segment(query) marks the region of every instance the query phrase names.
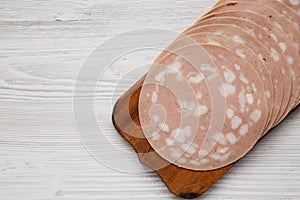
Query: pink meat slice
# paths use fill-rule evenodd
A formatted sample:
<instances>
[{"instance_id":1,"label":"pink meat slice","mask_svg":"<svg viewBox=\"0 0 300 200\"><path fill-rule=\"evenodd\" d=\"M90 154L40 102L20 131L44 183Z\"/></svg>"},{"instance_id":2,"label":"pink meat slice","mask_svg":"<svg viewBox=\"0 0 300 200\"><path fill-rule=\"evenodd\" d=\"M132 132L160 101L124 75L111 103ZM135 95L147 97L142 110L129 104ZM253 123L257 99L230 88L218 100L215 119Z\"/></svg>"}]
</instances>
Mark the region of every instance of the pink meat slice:
<instances>
[{"instance_id":1,"label":"pink meat slice","mask_svg":"<svg viewBox=\"0 0 300 200\"><path fill-rule=\"evenodd\" d=\"M202 46L214 62L217 70L211 66L205 65L199 71L194 69L192 65L183 58L175 53L169 53L157 64L165 66L165 73L159 74L156 73L157 65L153 65L146 80L150 79L152 84L147 84L143 86L140 97L139 115L144 134L153 148L157 152L165 159L180 167L200 171L206 171L220 168L228 165L242 158L256 143L264 130L268 116L268 107L265 95L263 83L259 75L252 65L226 48L209 44L202 44ZM226 99L225 104L224 122L219 132L208 132L213 117L210 110L214 110L211 99L216 97L208 98L211 94L207 80L215 78L213 74L209 77L204 76L204 80L196 77L203 77L203 71L216 71L220 76L223 82L222 87L218 91L218 95L222 96ZM183 80L188 81L188 85L192 83L192 89L196 95L201 91L208 95L201 95L196 98L198 111L195 116L195 109L190 109L196 105L193 105L187 95L178 99L169 89L171 85L171 91L181 89L175 88L185 84ZM181 55L187 55L194 54L194 48L200 45L194 45L181 48ZM156 108L164 108L162 112L154 112ZM191 133L192 130L197 130L195 134ZM198 124L190 124L197 120ZM192 129L196 126L199 129ZM241 109L246 105L246 109ZM160 119L164 119L164 124ZM237 78L242 76L244 79ZM183 127L181 121L183 121Z\"/></svg>"},{"instance_id":2,"label":"pink meat slice","mask_svg":"<svg viewBox=\"0 0 300 200\"><path fill-rule=\"evenodd\" d=\"M185 32L184 35L189 35L196 34L202 32L209 32L215 35L221 35L229 37L238 42L242 42L245 46L252 50L258 57L260 59L264 61L266 65L267 69L271 75L273 84L274 97L273 108L272 113L271 124L274 124L281 108L283 99L283 91L284 85L282 75L280 69L275 62L271 55L271 53L265 46L265 45L256 39L251 35L240 28L236 26L231 25L219 24L215 24L211 25L205 25L198 27L193 27Z\"/></svg>"},{"instance_id":3,"label":"pink meat slice","mask_svg":"<svg viewBox=\"0 0 300 200\"><path fill-rule=\"evenodd\" d=\"M298 14L289 7L280 1L260 0L222 0L208 13L214 13L220 17L223 13L228 10L233 10L230 12L235 12L236 14L231 16L239 15L239 17L247 18L252 17L251 21L255 21L255 22L263 27L267 30L273 31L277 28L281 33L274 34L280 37L280 35L288 39L287 40L292 42L292 44L287 46L290 48L297 48L293 51L298 52L297 58L295 60L294 69L292 73L294 80L295 86L292 93L296 98L295 107L299 104L300 100L300 89L299 84L300 81L297 77L300 72L300 68L298 60L299 60L300 50L299 46L300 42L300 18ZM253 11L260 15L265 15L265 20L259 16L254 17L248 14L247 10ZM240 9L240 12L247 12L239 14L237 9ZM290 62L292 57L289 57ZM282 119L285 117L283 115ZM293 96L292 99L295 99Z\"/></svg>"},{"instance_id":4,"label":"pink meat slice","mask_svg":"<svg viewBox=\"0 0 300 200\"><path fill-rule=\"evenodd\" d=\"M284 95L279 114L276 118L275 124L277 124L282 118L284 116L294 107L294 104L291 105L289 103L291 98L292 86L293 82L291 77L290 70L293 67L288 62L285 55L282 52L280 47L276 41L272 36L272 35L267 32L263 29L254 23L248 20L243 19L234 17L218 17L214 18L210 18L203 21L198 21L197 26L216 24L230 24L235 25L241 28L246 31L254 37L262 42L267 48L271 50L271 54L273 59L276 63L280 70L281 74L283 78L284 88ZM289 105L291 106L288 108Z\"/></svg>"},{"instance_id":5,"label":"pink meat slice","mask_svg":"<svg viewBox=\"0 0 300 200\"><path fill-rule=\"evenodd\" d=\"M265 132L270 129L272 125L270 122L272 115L274 96L273 85L271 76L266 66L265 62L261 59L250 49L244 46L242 41L237 41L231 38L225 36L219 35L215 35L210 33L200 32L202 33L188 35L188 37L180 38L167 49L179 49L185 46L204 43L224 47L234 52L239 51L241 54L237 54L237 56L245 55L246 56L245 60L251 64L259 75L261 80L264 84L264 90L268 105L268 112L269 110L268 120L265 128ZM167 50L158 57L158 61L167 54ZM239 78L245 81L243 76L237 78ZM241 108L245 110L245 107Z\"/></svg>"},{"instance_id":6,"label":"pink meat slice","mask_svg":"<svg viewBox=\"0 0 300 200\"><path fill-rule=\"evenodd\" d=\"M275 125L276 125L282 120L283 120L293 107L298 104L300 85L300 60L299 55L297 52L297 47L293 44L298 44L298 41L293 38L295 37L290 37L289 32L285 33L277 26L273 22L269 22L269 18L267 18L262 15L253 12L247 11L233 10L231 11L219 12L209 15L205 18L203 20L212 18L217 17L228 17L232 16L245 19L248 19L257 24L270 34L274 40L278 43L282 52L286 56L287 60L290 65L289 71L292 78L293 85L291 94L291 98L289 103L284 113ZM287 22L285 24L288 30L292 30L295 28Z\"/></svg>"}]
</instances>

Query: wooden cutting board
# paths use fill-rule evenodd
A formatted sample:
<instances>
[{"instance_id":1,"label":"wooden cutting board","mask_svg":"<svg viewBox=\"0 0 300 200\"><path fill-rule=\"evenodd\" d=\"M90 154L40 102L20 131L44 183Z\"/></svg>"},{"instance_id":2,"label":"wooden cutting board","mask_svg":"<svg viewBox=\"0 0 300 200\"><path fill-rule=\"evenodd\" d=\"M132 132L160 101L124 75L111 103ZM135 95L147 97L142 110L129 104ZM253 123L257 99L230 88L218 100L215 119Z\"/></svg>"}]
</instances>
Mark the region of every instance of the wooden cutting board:
<instances>
[{"instance_id":1,"label":"wooden cutting board","mask_svg":"<svg viewBox=\"0 0 300 200\"><path fill-rule=\"evenodd\" d=\"M233 164L226 167L216 170L204 172L199 172L180 168L170 163L159 156L150 145L144 135L139 121L138 106L139 98L141 89L146 76L144 76L123 95L120 98L115 105L112 117L114 126L120 134L123 137L130 143L138 154L139 159L142 164L151 168L152 169L156 169L161 168L158 170L154 170L161 178L171 192L177 196L188 199L196 198L200 196L204 193L226 173L235 165ZM295 111L300 106L298 105L291 113ZM260 139L263 139L266 135L265 136ZM161 166L166 166L162 168Z\"/></svg>"},{"instance_id":2,"label":"wooden cutting board","mask_svg":"<svg viewBox=\"0 0 300 200\"><path fill-rule=\"evenodd\" d=\"M212 171L204 172L198 172L181 168L169 163L158 155L152 148L144 136L139 120L138 109L138 105L141 88L145 78L145 76L141 79L119 99L115 106L113 113L113 122L116 129L133 147L138 154L139 159L141 163L153 169L161 168L156 171L171 192L180 197L188 199L192 199L201 195L205 192L220 178L233 167L233 164L224 168ZM160 166L167 166L162 168Z\"/></svg>"}]
</instances>

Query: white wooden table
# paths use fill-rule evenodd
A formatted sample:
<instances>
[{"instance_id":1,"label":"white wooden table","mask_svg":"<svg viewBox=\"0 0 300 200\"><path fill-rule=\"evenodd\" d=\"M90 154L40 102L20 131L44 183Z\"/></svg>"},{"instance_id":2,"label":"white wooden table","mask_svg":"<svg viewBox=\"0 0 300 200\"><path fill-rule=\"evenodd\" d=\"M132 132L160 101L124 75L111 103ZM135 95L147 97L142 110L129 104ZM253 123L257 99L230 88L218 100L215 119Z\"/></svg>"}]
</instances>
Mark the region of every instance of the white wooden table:
<instances>
[{"instance_id":1,"label":"white wooden table","mask_svg":"<svg viewBox=\"0 0 300 200\"><path fill-rule=\"evenodd\" d=\"M186 1L172 0L161 1L157 0L68 0L0 0L0 172L0 200L48 200L57 199L61 200L120 199L177 199L167 189L156 174L141 166L131 148L118 134L114 129L110 120L112 102L132 85L147 68L143 69L137 74L123 77L121 86L115 87L115 80L121 77L135 67L151 62L159 52L147 50L124 55L117 60L109 67L96 92L96 101L95 108L99 124L109 141L127 152L109 154L109 149L103 149L105 157L99 158L115 164L121 156L126 158L121 165L129 167L139 173L127 173L107 167L90 155L82 144L78 133L73 113L73 92L77 75L83 64L92 51L106 40L124 32L148 27L166 29L181 32L190 25L217 1L207 0L190 0ZM300 110L293 113L277 128L269 135L244 159L239 163L204 195L198 199L213 200L293 200L300 199ZM83 98L94 98L86 94L82 91Z\"/></svg>"}]
</instances>

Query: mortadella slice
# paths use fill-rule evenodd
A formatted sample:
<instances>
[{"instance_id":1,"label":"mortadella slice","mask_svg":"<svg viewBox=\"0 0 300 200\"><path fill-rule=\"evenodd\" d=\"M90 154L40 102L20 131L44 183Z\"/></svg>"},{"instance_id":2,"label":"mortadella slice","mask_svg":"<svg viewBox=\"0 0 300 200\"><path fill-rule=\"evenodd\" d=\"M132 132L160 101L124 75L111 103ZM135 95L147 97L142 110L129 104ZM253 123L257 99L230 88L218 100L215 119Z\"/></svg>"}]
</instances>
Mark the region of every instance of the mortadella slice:
<instances>
[{"instance_id":1,"label":"mortadella slice","mask_svg":"<svg viewBox=\"0 0 300 200\"><path fill-rule=\"evenodd\" d=\"M254 52L258 57L260 59L264 61L266 65L268 71L271 75L273 84L274 98L271 122L275 122L280 110L282 106L283 96L283 90L284 86L282 74L279 67L278 67L273 58L271 52L267 49L265 45L256 39L251 35L239 27L233 25L217 24L212 25L205 25L201 26L193 27L185 32L184 35L189 35L196 34L200 32L209 32L215 35L223 35L231 38L238 42L243 44Z\"/></svg>"},{"instance_id":2,"label":"mortadella slice","mask_svg":"<svg viewBox=\"0 0 300 200\"><path fill-rule=\"evenodd\" d=\"M231 11L234 12L238 10L246 12L243 16L240 13L239 17L247 18L248 17L252 17L252 21L254 20L258 24L259 24L267 30L273 31L275 29L279 29L281 33L275 34L274 35L279 37L281 35L294 44L290 45L286 45L290 48L294 47L296 48L295 52L299 52L297 57L291 56L291 53L289 53L288 60L293 63L294 66L291 74L294 75L293 80L295 84L293 90L299 90L297 91L293 91L292 95L297 97L294 107L298 105L300 101L300 93L299 80L297 77L299 73L300 67L299 59L300 51L299 45L300 43L300 34L299 30L300 24L300 17L291 9L280 1L260 0L234 0L236 1L228 0L221 0L209 13L214 13L220 16L225 12ZM248 15L248 11L251 11L261 15L265 16L265 20L259 16L255 17ZM285 49L285 46L281 43L280 45ZM236 16L237 12L235 15L229 14L232 16ZM268 24L268 27L264 26ZM292 97L293 100L296 97ZM283 118L286 116L282 116L282 120ZM289 103L292 104L293 102Z\"/></svg>"},{"instance_id":3,"label":"mortadella slice","mask_svg":"<svg viewBox=\"0 0 300 200\"><path fill-rule=\"evenodd\" d=\"M224 47L234 52L239 56L243 58L253 66L260 76L260 77L264 84L265 95L267 99L269 111L268 124L267 123L265 131L269 130L273 124L269 122L272 116L274 96L273 85L271 75L267 69L266 65L264 60L259 58L253 51L248 48L244 46L244 42L242 40L238 40L220 35L217 35L209 33L201 32L202 33L187 35L192 39L187 40L185 36L183 40L181 37L168 47L168 49L179 49L185 46L188 46L194 44L199 44L204 43L211 44L219 46ZM168 51L163 51L160 55L157 60L159 60L166 55ZM243 79L243 76L238 78ZM241 108L244 109L246 108Z\"/></svg>"},{"instance_id":4,"label":"mortadella slice","mask_svg":"<svg viewBox=\"0 0 300 200\"><path fill-rule=\"evenodd\" d=\"M200 32L202 33L187 35L195 41L200 44L207 43L205 44L210 44L227 48L231 51L236 53L236 55L244 59L251 64L259 75L260 78L264 85L265 96L267 100L269 113L265 131L269 130L271 125L270 122L272 115L274 97L273 84L271 76L268 70L264 61L260 59L252 50L243 45L243 43L236 41L232 38L220 35L215 35L210 33L206 33ZM177 47L184 46L181 40L174 42L180 45ZM246 82L246 81L242 75L240 79ZM245 109L245 106L240 109Z\"/></svg>"},{"instance_id":5,"label":"mortadella slice","mask_svg":"<svg viewBox=\"0 0 300 200\"><path fill-rule=\"evenodd\" d=\"M280 118L275 125L277 125L280 121L286 117L286 116L294 106L298 104L298 100L300 87L300 60L299 55L297 52L297 48L294 44L299 42L293 38L288 32L284 33L278 26L273 23L269 21L269 18L267 18L262 15L249 11L232 10L232 11L219 12L209 15L202 19L203 20L212 18L217 17L228 17L232 16L245 19L248 19L255 23L268 32L271 37L278 43L280 47L282 52L285 56L290 67L289 71L292 78L293 84L290 101L284 113ZM288 30L296 29L292 25L287 22L285 24Z\"/></svg>"},{"instance_id":6,"label":"mortadella slice","mask_svg":"<svg viewBox=\"0 0 300 200\"><path fill-rule=\"evenodd\" d=\"M200 171L206 171L220 168L228 165L242 158L257 142L265 128L268 116L268 107L263 83L259 75L252 65L231 51L223 47L209 44L201 44L215 64L214 66L209 65L198 60L199 69L195 69L194 62L186 61L185 56L189 57L194 56L195 59L202 55L197 54L194 48L199 48L199 45L187 46L168 54L155 64L151 68L141 91L139 107L139 114L140 120L144 133L152 147L157 152L165 159L180 167ZM218 95L225 98L224 111L223 115L217 115L224 118L224 122L220 128L219 132L209 132L214 116L211 110L220 110L213 107L220 105L212 103ZM222 86L217 90L210 91L210 80L214 80L219 75L222 81ZM180 87L185 85L185 81L192 87L181 89ZM157 73L158 66L163 66L161 72ZM186 93L179 98L175 94L179 94ZM190 90L194 95L189 96L188 90ZM211 72L210 76L205 76L206 72ZM199 124L194 124L196 120ZM188 99L194 96L194 99ZM178 56L176 52L180 52ZM192 133L194 129L196 132Z\"/></svg>"},{"instance_id":7,"label":"mortadella slice","mask_svg":"<svg viewBox=\"0 0 300 200\"><path fill-rule=\"evenodd\" d=\"M276 118L275 124L282 120L282 116L286 116L287 113L293 108L294 104L290 104L291 95L293 86L292 77L290 71L293 65L290 65L287 60L285 55L282 51L276 39L277 39L275 35L270 34L256 24L248 20L234 17L216 17L214 18L204 19L203 21L199 21L196 25L198 26L216 24L231 24L240 27L246 31L254 37L262 42L271 52L272 57L276 64L276 66L280 71L283 78L284 88L284 92L283 99L281 107L279 114Z\"/></svg>"}]
</instances>

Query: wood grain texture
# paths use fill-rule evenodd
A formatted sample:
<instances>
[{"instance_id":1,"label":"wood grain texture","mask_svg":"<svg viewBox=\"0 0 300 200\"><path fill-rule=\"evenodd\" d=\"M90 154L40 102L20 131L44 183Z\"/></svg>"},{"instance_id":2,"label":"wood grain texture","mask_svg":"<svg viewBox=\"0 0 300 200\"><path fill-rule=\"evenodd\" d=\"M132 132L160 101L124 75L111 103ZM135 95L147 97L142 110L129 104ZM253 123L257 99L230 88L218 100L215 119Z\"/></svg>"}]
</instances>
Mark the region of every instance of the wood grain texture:
<instances>
[{"instance_id":1,"label":"wood grain texture","mask_svg":"<svg viewBox=\"0 0 300 200\"><path fill-rule=\"evenodd\" d=\"M112 0L76 0L62 1L20 0L16 1L2 0L0 6L0 118L1 122L0 133L0 198L7 200L48 200L57 199L62 200L111 199L176 199L168 190L157 175L142 167L132 149L114 129L110 118L112 110L112 96L114 101L134 84L146 70L139 74L127 76L117 88L115 82L129 72L129 66L137 66L152 62L158 52L145 51L138 54L128 54L119 59L111 66L96 93L96 108L103 130L112 143L126 151L129 157L126 163L139 168L140 173L125 173L108 168L93 158L81 144L73 118L72 97L77 73L88 56L95 48L109 38L126 31L147 27L166 28L180 33L212 6L215 1L205 0L201 1L195 0L182 1L172 0L160 1L156 0L144 1L132 0L128 1ZM249 154L211 188L201 199L210 200L267 200L300 200L300 112L296 111L269 135ZM116 161L123 156L125 152L111 155L110 159ZM82 97L91 98L86 93L82 90Z\"/></svg>"}]
</instances>

